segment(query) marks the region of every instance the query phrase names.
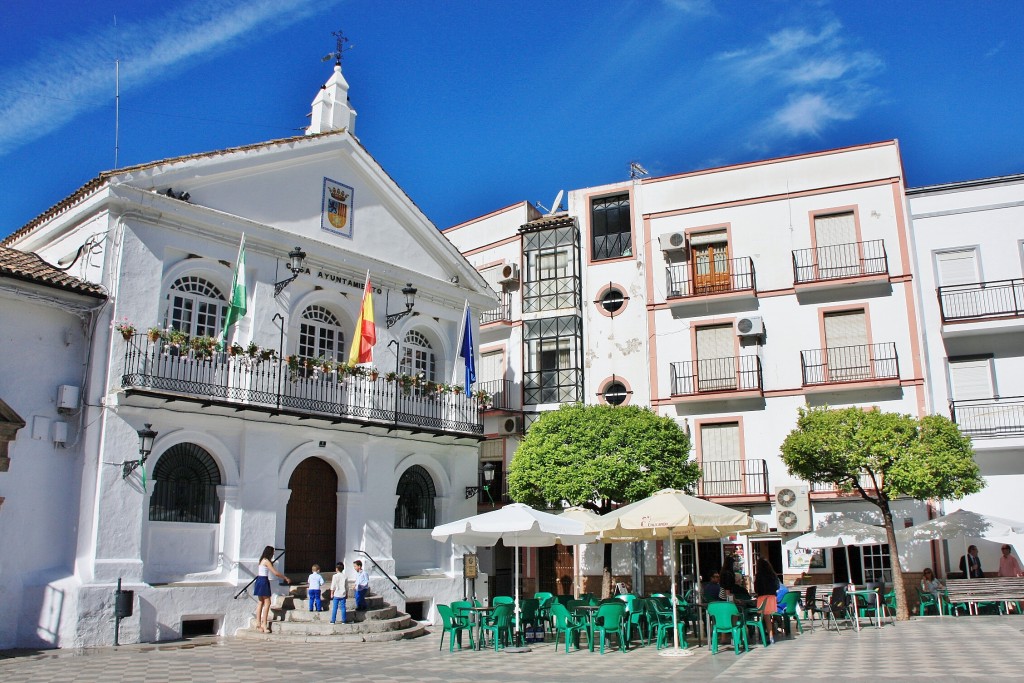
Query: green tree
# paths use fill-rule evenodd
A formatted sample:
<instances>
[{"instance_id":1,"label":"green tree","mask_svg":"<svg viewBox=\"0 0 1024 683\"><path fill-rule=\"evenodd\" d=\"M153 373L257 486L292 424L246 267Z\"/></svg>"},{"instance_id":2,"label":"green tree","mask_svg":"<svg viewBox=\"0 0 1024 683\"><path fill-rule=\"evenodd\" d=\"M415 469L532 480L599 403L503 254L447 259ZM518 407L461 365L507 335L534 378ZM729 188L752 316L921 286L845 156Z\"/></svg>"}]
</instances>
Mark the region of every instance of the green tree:
<instances>
[{"instance_id":1,"label":"green tree","mask_svg":"<svg viewBox=\"0 0 1024 683\"><path fill-rule=\"evenodd\" d=\"M509 475L509 495L513 500L535 506L543 506L567 504L587 507L601 514L608 512L612 507L642 499L663 488L692 489L700 474L698 464L689 460L690 438L672 418L659 416L648 409L631 406L585 405L562 405L559 410L544 413L531 426L511 463ZM603 593L609 594L611 586L611 545L605 545Z\"/></svg>"},{"instance_id":2,"label":"green tree","mask_svg":"<svg viewBox=\"0 0 1024 683\"><path fill-rule=\"evenodd\" d=\"M916 419L911 416L857 408L832 409L821 407L800 410L796 428L785 439L781 448L783 460L791 474L809 481L834 484L839 490L856 493L880 509L888 539L897 605L897 619L906 620L909 616L890 503L897 498L908 497L919 499L957 499L980 490L984 485L974 459L970 439L961 434L957 425L945 417L934 415Z\"/></svg>"}]
</instances>

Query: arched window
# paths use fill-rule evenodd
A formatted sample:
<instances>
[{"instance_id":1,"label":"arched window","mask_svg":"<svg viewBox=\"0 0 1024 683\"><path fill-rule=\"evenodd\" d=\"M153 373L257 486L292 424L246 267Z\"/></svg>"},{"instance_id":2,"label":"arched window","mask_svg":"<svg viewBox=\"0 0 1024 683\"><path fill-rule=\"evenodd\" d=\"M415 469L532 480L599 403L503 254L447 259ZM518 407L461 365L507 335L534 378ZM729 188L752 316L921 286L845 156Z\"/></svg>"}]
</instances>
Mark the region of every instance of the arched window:
<instances>
[{"instance_id":1,"label":"arched window","mask_svg":"<svg viewBox=\"0 0 1024 683\"><path fill-rule=\"evenodd\" d=\"M398 502L395 512L395 529L432 529L435 525L435 505L434 501L436 493L432 477L422 466L414 465L405 471L400 478L397 487Z\"/></svg>"},{"instance_id":2,"label":"arched window","mask_svg":"<svg viewBox=\"0 0 1024 683\"><path fill-rule=\"evenodd\" d=\"M219 467L208 452L196 444L182 443L171 447L159 457L153 472L154 487L150 500L149 517L150 521L206 523L219 523L220 507L216 489L222 482Z\"/></svg>"},{"instance_id":3,"label":"arched window","mask_svg":"<svg viewBox=\"0 0 1024 683\"><path fill-rule=\"evenodd\" d=\"M169 296L170 306L168 327L185 333L192 336L208 336L215 337L221 334L227 307L227 302L217 287L201 277L193 276L186 276L178 279L172 284Z\"/></svg>"},{"instance_id":4,"label":"arched window","mask_svg":"<svg viewBox=\"0 0 1024 683\"><path fill-rule=\"evenodd\" d=\"M298 350L298 355L311 358L323 358L336 362L344 359L344 333L340 322L334 314L323 306L313 305L306 308L302 313L299 333Z\"/></svg>"},{"instance_id":5,"label":"arched window","mask_svg":"<svg viewBox=\"0 0 1024 683\"><path fill-rule=\"evenodd\" d=\"M435 381L436 365L436 359L430 343L422 333L412 330L407 333L403 342L400 366L400 372L409 375L416 375L422 373L427 381Z\"/></svg>"}]
</instances>

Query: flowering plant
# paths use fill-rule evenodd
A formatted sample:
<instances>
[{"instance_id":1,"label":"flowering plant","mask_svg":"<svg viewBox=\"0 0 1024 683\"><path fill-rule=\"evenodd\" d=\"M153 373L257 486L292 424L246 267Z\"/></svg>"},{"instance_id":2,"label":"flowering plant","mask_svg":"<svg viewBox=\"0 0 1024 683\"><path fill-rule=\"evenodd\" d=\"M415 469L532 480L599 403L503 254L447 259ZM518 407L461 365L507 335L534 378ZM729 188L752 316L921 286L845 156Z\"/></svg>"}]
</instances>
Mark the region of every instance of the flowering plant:
<instances>
[{"instance_id":1,"label":"flowering plant","mask_svg":"<svg viewBox=\"0 0 1024 683\"><path fill-rule=\"evenodd\" d=\"M135 326L126 317L122 317L120 320L116 321L113 326L116 331L119 332L126 341L130 339L134 334L136 330Z\"/></svg>"}]
</instances>

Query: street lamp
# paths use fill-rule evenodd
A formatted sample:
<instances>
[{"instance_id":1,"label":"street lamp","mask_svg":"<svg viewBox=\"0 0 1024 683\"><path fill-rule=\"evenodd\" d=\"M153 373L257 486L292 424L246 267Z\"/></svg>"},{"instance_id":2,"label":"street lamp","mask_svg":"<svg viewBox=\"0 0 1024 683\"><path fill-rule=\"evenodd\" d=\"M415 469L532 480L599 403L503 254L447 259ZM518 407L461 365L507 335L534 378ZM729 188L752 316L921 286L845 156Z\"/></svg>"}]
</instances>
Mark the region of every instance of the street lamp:
<instances>
[{"instance_id":1,"label":"street lamp","mask_svg":"<svg viewBox=\"0 0 1024 683\"><path fill-rule=\"evenodd\" d=\"M395 313L386 313L386 324L387 328L391 328L402 318L411 313L415 303L415 297L417 290L410 282L401 290L405 298L405 302L406 310Z\"/></svg>"},{"instance_id":2,"label":"street lamp","mask_svg":"<svg viewBox=\"0 0 1024 683\"><path fill-rule=\"evenodd\" d=\"M127 478L135 469L144 464L148 457L151 453L155 439L158 433L152 430L150 423L145 423L143 429L137 430L139 438L139 450L140 458L137 460L124 461L122 464L123 470L122 479Z\"/></svg>"},{"instance_id":3,"label":"street lamp","mask_svg":"<svg viewBox=\"0 0 1024 683\"><path fill-rule=\"evenodd\" d=\"M288 268L292 273L292 277L286 279L276 283L274 296L277 297L283 290L287 286L298 277L299 273L304 271L304 261L307 255L300 247L297 246L288 254L289 258Z\"/></svg>"},{"instance_id":4,"label":"street lamp","mask_svg":"<svg viewBox=\"0 0 1024 683\"><path fill-rule=\"evenodd\" d=\"M494 479L496 467L493 462L487 462L482 468L483 479L484 483L483 487L477 486L471 486L465 488L466 499L472 498L482 489L486 492L493 506L494 500L490 493L490 487Z\"/></svg>"}]
</instances>

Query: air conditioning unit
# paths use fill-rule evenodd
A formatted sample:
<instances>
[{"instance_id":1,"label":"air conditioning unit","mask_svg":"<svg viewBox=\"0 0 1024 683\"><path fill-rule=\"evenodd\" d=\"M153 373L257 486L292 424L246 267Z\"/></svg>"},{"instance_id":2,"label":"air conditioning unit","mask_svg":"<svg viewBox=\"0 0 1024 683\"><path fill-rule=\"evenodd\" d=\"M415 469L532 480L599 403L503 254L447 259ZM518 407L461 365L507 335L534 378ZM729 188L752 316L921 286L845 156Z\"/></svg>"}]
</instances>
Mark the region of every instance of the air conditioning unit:
<instances>
[{"instance_id":1,"label":"air conditioning unit","mask_svg":"<svg viewBox=\"0 0 1024 683\"><path fill-rule=\"evenodd\" d=\"M737 333L739 337L753 337L762 335L764 331L763 319L758 316L741 317L737 320L736 327Z\"/></svg>"},{"instance_id":2,"label":"air conditioning unit","mask_svg":"<svg viewBox=\"0 0 1024 683\"><path fill-rule=\"evenodd\" d=\"M518 265L514 263L506 263L502 268L498 282L503 285L510 284L518 284L520 281L520 270Z\"/></svg>"},{"instance_id":3,"label":"air conditioning unit","mask_svg":"<svg viewBox=\"0 0 1024 683\"><path fill-rule=\"evenodd\" d=\"M658 237L660 249L664 252L683 251L686 247L686 235L681 232L663 234Z\"/></svg>"},{"instance_id":4,"label":"air conditioning unit","mask_svg":"<svg viewBox=\"0 0 1024 683\"><path fill-rule=\"evenodd\" d=\"M775 498L775 515L777 527L780 532L805 532L811 529L811 517L809 493L809 487L805 485L786 485L776 487Z\"/></svg>"},{"instance_id":5,"label":"air conditioning unit","mask_svg":"<svg viewBox=\"0 0 1024 683\"><path fill-rule=\"evenodd\" d=\"M510 435L521 434L523 430L522 417L507 417L501 421L499 428L499 433L503 435Z\"/></svg>"}]
</instances>

